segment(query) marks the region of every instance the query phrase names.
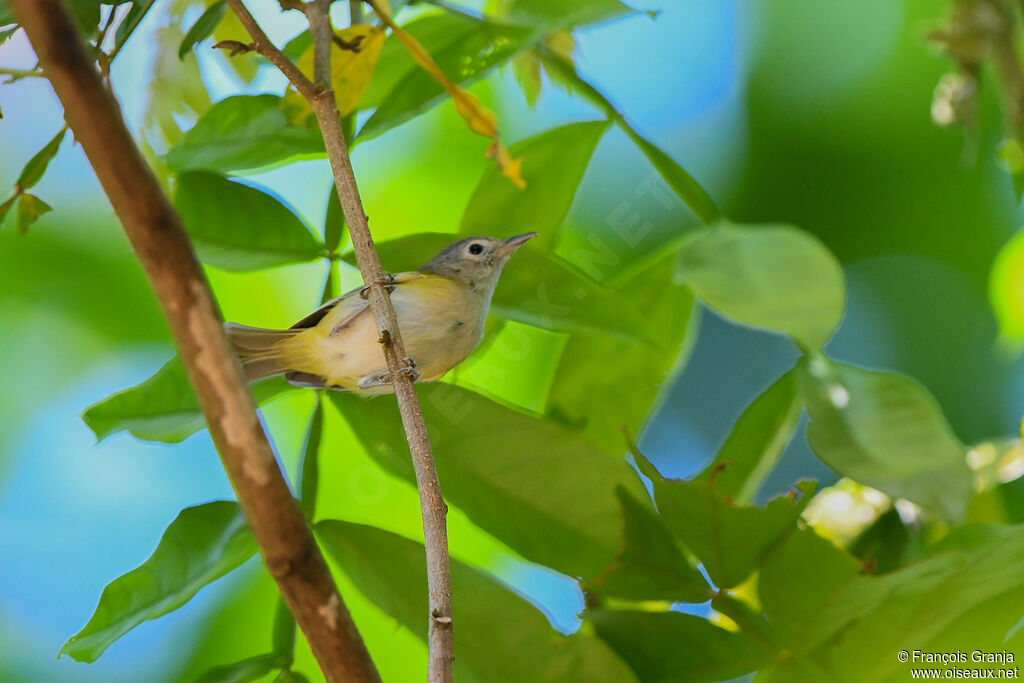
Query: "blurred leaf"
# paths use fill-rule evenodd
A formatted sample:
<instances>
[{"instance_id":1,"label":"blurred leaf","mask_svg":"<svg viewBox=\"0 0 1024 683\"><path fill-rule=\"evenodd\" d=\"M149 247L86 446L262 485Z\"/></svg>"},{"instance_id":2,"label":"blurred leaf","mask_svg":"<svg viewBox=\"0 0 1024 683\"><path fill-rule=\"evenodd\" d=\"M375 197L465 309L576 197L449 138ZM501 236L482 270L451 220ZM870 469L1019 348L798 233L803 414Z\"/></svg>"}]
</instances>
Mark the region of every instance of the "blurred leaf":
<instances>
[{"instance_id":1,"label":"blurred leaf","mask_svg":"<svg viewBox=\"0 0 1024 683\"><path fill-rule=\"evenodd\" d=\"M14 205L20 195L14 194L0 205L0 226L2 226L4 218Z\"/></svg>"},{"instance_id":2,"label":"blurred leaf","mask_svg":"<svg viewBox=\"0 0 1024 683\"><path fill-rule=\"evenodd\" d=\"M504 7L508 17L512 20L530 25L539 24L549 31L558 28L577 27L611 20L636 13L634 9L616 0L513 0Z\"/></svg>"},{"instance_id":3,"label":"blurred leaf","mask_svg":"<svg viewBox=\"0 0 1024 683\"><path fill-rule=\"evenodd\" d=\"M763 507L737 507L717 490L714 479L685 481L665 479L641 454L636 458L641 471L651 479L658 510L669 529L700 559L714 584L722 589L739 585L784 538L792 532L801 513L813 494L817 484L807 481L798 482L792 494L771 500Z\"/></svg>"},{"instance_id":4,"label":"blurred leaf","mask_svg":"<svg viewBox=\"0 0 1024 683\"><path fill-rule=\"evenodd\" d=\"M620 486L617 491L624 519L623 547L616 559L602 575L584 585L586 592L603 597L623 598L630 600L667 600L696 603L711 599L712 591L698 570L692 566L678 547L674 538L658 516L646 505L642 504Z\"/></svg>"},{"instance_id":5,"label":"blurred leaf","mask_svg":"<svg viewBox=\"0 0 1024 683\"><path fill-rule=\"evenodd\" d=\"M540 51L540 55L547 71L554 81L563 83L573 91L577 91L599 108L605 111L608 117L620 126L645 155L669 186L703 223L711 223L721 218L719 211L711 198L701 185L679 164L666 153L636 131L605 95L579 75L571 56L560 54L549 46Z\"/></svg>"},{"instance_id":6,"label":"blurred leaf","mask_svg":"<svg viewBox=\"0 0 1024 683\"><path fill-rule=\"evenodd\" d=\"M78 661L92 662L98 658L110 644L144 621L157 618L174 610L188 602L200 589L242 564L257 551L256 544L236 503L227 501L218 501L184 509L167 529L153 554L143 565L110 583L104 590L94 614L86 626L62 647L59 655L68 654Z\"/></svg>"},{"instance_id":7,"label":"blurred leaf","mask_svg":"<svg viewBox=\"0 0 1024 683\"><path fill-rule=\"evenodd\" d=\"M333 183L329 190L324 226L324 237L326 250L332 253L337 251L341 244L345 226L345 219L336 187Z\"/></svg>"},{"instance_id":8,"label":"blurred leaf","mask_svg":"<svg viewBox=\"0 0 1024 683\"><path fill-rule=\"evenodd\" d=\"M926 390L911 379L891 373L873 372L816 358L802 361L798 367L799 387L807 403L811 420L808 430L808 440L815 453L836 472L898 498L906 498L949 520L961 520L973 489L972 475L965 461L965 449L952 432L936 402Z\"/></svg>"},{"instance_id":9,"label":"blurred leaf","mask_svg":"<svg viewBox=\"0 0 1024 683\"><path fill-rule=\"evenodd\" d=\"M81 30L86 39L89 39L97 33L99 27L101 2L100 0L74 0L68 7L76 23Z\"/></svg>"},{"instance_id":10,"label":"blurred leaf","mask_svg":"<svg viewBox=\"0 0 1024 683\"><path fill-rule=\"evenodd\" d=\"M195 679L194 683L245 683L258 680L280 667L282 660L277 654L272 653L249 658L229 664L211 668Z\"/></svg>"},{"instance_id":11,"label":"blurred leaf","mask_svg":"<svg viewBox=\"0 0 1024 683\"><path fill-rule=\"evenodd\" d=\"M179 143L183 136L183 131L190 123L203 115L211 106L210 95L203 81L198 60L194 58L182 60L178 55L178 49L184 36L179 24L184 18L184 13L195 1L190 2L178 2L168 5L166 23L157 28L152 36L147 36L149 42L155 45L156 50L150 77L147 82L146 110L143 118L147 142L153 149L162 151Z\"/></svg>"},{"instance_id":12,"label":"blurred leaf","mask_svg":"<svg viewBox=\"0 0 1024 683\"><path fill-rule=\"evenodd\" d=\"M773 651L744 634L725 630L700 617L676 612L651 612L616 610L599 610L585 612L585 619L594 625L597 633L627 662L641 681L693 681L699 683L734 679L756 670L772 661Z\"/></svg>"},{"instance_id":13,"label":"blurred leaf","mask_svg":"<svg viewBox=\"0 0 1024 683\"><path fill-rule=\"evenodd\" d=\"M115 39L114 50L119 52L125 42L148 12L156 0L131 0L131 5L128 12L125 16L119 23L115 32Z\"/></svg>"},{"instance_id":14,"label":"blurred leaf","mask_svg":"<svg viewBox=\"0 0 1024 683\"><path fill-rule=\"evenodd\" d=\"M542 81L540 57L535 50L528 50L515 58L512 62L513 72L528 104L531 108L535 107L541 93Z\"/></svg>"},{"instance_id":15,"label":"blurred leaf","mask_svg":"<svg viewBox=\"0 0 1024 683\"><path fill-rule=\"evenodd\" d=\"M621 428L626 427L631 434L640 434L660 399L671 385L671 378L681 370L696 337L697 314L692 293L676 277L675 254L670 252L646 268L642 269L615 290L620 297L627 298L644 317L641 329L649 330L658 343L654 347L600 332L574 333L568 341L552 385L547 416L579 430L592 443L614 457L621 457L626 450ZM515 263L509 265L509 272L514 270Z\"/></svg>"},{"instance_id":16,"label":"blurred leaf","mask_svg":"<svg viewBox=\"0 0 1024 683\"><path fill-rule=\"evenodd\" d=\"M193 171L178 175L174 203L203 262L222 269L236 271L253 270L291 263L307 262L324 255L324 244L294 212L278 198L260 189L232 181L214 173Z\"/></svg>"},{"instance_id":17,"label":"blurred leaf","mask_svg":"<svg viewBox=\"0 0 1024 683\"><path fill-rule=\"evenodd\" d=\"M383 29L367 24L360 24L335 32L336 36L347 43L358 45L358 51L343 49L334 42L331 51L331 79L340 115L345 116L355 110L372 78L386 35ZM302 119L313 114L307 100L292 89L285 94L286 105L298 112L300 117L290 119L297 123L303 123ZM297 66L314 83L314 47L311 42L297 62Z\"/></svg>"},{"instance_id":18,"label":"blurred leaf","mask_svg":"<svg viewBox=\"0 0 1024 683\"><path fill-rule=\"evenodd\" d=\"M323 154L323 140L318 130L289 125L280 106L281 98L273 95L239 96L226 98L212 106L206 113L162 159L173 173L189 170L207 170L227 172L256 169L301 156L318 156Z\"/></svg>"},{"instance_id":19,"label":"blurred leaf","mask_svg":"<svg viewBox=\"0 0 1024 683\"><path fill-rule=\"evenodd\" d=\"M595 576L612 561L621 539L621 514L613 491L619 483L637 491L638 485L624 461L613 461L567 429L502 406L472 392L448 384L420 385L419 389L425 418L437 458L437 466L446 499L461 509L476 524L531 561L544 564L572 576ZM413 483L414 476L398 410L393 402L366 400L358 396L331 391L331 397L371 457L386 470Z\"/></svg>"},{"instance_id":20,"label":"blurred leaf","mask_svg":"<svg viewBox=\"0 0 1024 683\"><path fill-rule=\"evenodd\" d=\"M5 0L0 0L0 26L3 26L16 23L16 18L13 12L10 8Z\"/></svg>"},{"instance_id":21,"label":"blurred leaf","mask_svg":"<svg viewBox=\"0 0 1024 683\"><path fill-rule=\"evenodd\" d=\"M181 60L199 43L209 37L225 15L227 7L224 0L217 0L211 4L207 8L186 33L179 47L178 55Z\"/></svg>"},{"instance_id":22,"label":"blurred leaf","mask_svg":"<svg viewBox=\"0 0 1024 683\"><path fill-rule=\"evenodd\" d=\"M491 575L453 559L451 565L454 628L459 634L459 653L455 660L454 680L563 681L584 681L624 683L634 680L627 667L601 641L582 633L564 636L554 631L542 613ZM401 625L425 641L427 636L428 607L424 548L422 544L373 527L328 519L316 525L317 536L329 555L363 594Z\"/></svg>"},{"instance_id":23,"label":"blurred leaf","mask_svg":"<svg viewBox=\"0 0 1024 683\"><path fill-rule=\"evenodd\" d=\"M270 63L256 52L249 52L232 56L221 50L215 50L221 54L221 61L246 84L250 84L255 78L261 65ZM224 41L235 40L247 44L252 40L250 35L233 11L227 11L213 31L214 44ZM293 61L298 58L298 54L289 56ZM309 35L308 30L305 35Z\"/></svg>"},{"instance_id":24,"label":"blurred leaf","mask_svg":"<svg viewBox=\"0 0 1024 683\"><path fill-rule=\"evenodd\" d=\"M273 683L310 683L308 678L305 675L298 671L290 670L285 670L280 672L274 679Z\"/></svg>"},{"instance_id":25,"label":"blurred leaf","mask_svg":"<svg viewBox=\"0 0 1024 683\"><path fill-rule=\"evenodd\" d=\"M22 235L26 234L31 226L44 214L52 211L52 208L34 194L22 193L18 201L17 226L18 233Z\"/></svg>"},{"instance_id":26,"label":"blurred leaf","mask_svg":"<svg viewBox=\"0 0 1024 683\"><path fill-rule=\"evenodd\" d=\"M67 130L66 124L49 142L26 163L15 183L16 187L26 191L36 185L43 176L50 162L57 153Z\"/></svg>"},{"instance_id":27,"label":"blurred leaf","mask_svg":"<svg viewBox=\"0 0 1024 683\"><path fill-rule=\"evenodd\" d=\"M921 533L914 533L904 524L895 508L891 508L882 514L856 537L848 546L849 552L872 569L874 573L890 573L908 564L907 560L914 546L922 542Z\"/></svg>"},{"instance_id":28,"label":"blurred leaf","mask_svg":"<svg viewBox=\"0 0 1024 683\"><path fill-rule=\"evenodd\" d=\"M739 418L714 460L698 478L705 480L713 479L717 491L737 503L746 504L752 501L765 477L769 474L790 439L803 412L804 400L798 391L795 371L788 371L751 403Z\"/></svg>"},{"instance_id":29,"label":"blurred leaf","mask_svg":"<svg viewBox=\"0 0 1024 683\"><path fill-rule=\"evenodd\" d=\"M739 322L788 333L801 346L812 349L820 348L830 337L843 316L845 293L842 271L834 256L812 235L788 226L739 226L721 224L695 238L683 247L680 269L683 276L700 299L722 314Z\"/></svg>"},{"instance_id":30,"label":"blurred leaf","mask_svg":"<svg viewBox=\"0 0 1024 683\"><path fill-rule=\"evenodd\" d=\"M207 426L204 417L180 359L176 356L150 378L141 384L114 394L87 408L81 417L100 441L117 432L127 430L139 439L169 443L177 443ZM279 376L251 384L251 390L257 403L261 405L294 388Z\"/></svg>"},{"instance_id":31,"label":"blurred leaf","mask_svg":"<svg viewBox=\"0 0 1024 683\"><path fill-rule=\"evenodd\" d=\"M470 198L459 228L461 235L483 235L499 223L539 232L538 238L546 245L554 244L559 230L568 213L594 150L609 124L606 120L570 124L551 129L514 145L509 150L510 155L523 158L522 175L527 184L524 191L507 182L500 170L492 167L486 170Z\"/></svg>"},{"instance_id":32,"label":"blurred leaf","mask_svg":"<svg viewBox=\"0 0 1024 683\"><path fill-rule=\"evenodd\" d=\"M427 110L446 96L446 87L441 79L462 86L467 86L485 75L496 66L504 62L525 46L534 33L531 28L476 21L473 29L464 33L457 39L438 49L427 50L430 46L408 47L424 69L410 69L382 99L375 112L359 131L357 137L362 140L373 138ZM471 95L462 91L465 100L463 107L469 107ZM415 35L403 33L395 34L401 40L403 36L415 40ZM460 19L455 25L463 24L466 20Z\"/></svg>"},{"instance_id":33,"label":"blurred leaf","mask_svg":"<svg viewBox=\"0 0 1024 683\"><path fill-rule=\"evenodd\" d=\"M1007 482L1000 482L991 488L978 492L972 500L967 515L967 520L994 523L1004 523L1015 524L1024 523L1024 477L1019 477Z\"/></svg>"},{"instance_id":34,"label":"blurred leaf","mask_svg":"<svg viewBox=\"0 0 1024 683\"><path fill-rule=\"evenodd\" d=\"M505 267L493 298L491 312L500 317L555 331L570 332L588 331L601 333L649 346L660 340L660 333L647 324L640 312L640 308L627 298L594 282L560 259L526 247L517 252ZM459 237L454 235L439 233L422 233L377 244L382 263L391 273L417 269ZM347 254L345 261L354 265L354 255Z\"/></svg>"}]
</instances>

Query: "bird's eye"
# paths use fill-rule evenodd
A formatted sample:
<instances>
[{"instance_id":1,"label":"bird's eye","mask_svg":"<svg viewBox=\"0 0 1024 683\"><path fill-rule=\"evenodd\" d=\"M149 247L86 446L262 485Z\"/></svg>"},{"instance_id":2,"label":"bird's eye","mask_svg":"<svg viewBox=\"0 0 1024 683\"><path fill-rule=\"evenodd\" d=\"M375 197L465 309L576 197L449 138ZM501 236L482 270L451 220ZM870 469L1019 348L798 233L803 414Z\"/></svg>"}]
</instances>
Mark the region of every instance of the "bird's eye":
<instances>
[{"instance_id":1,"label":"bird's eye","mask_svg":"<svg viewBox=\"0 0 1024 683\"><path fill-rule=\"evenodd\" d=\"M469 253L475 255L479 255L484 251L484 247L478 243L474 243L469 246Z\"/></svg>"}]
</instances>

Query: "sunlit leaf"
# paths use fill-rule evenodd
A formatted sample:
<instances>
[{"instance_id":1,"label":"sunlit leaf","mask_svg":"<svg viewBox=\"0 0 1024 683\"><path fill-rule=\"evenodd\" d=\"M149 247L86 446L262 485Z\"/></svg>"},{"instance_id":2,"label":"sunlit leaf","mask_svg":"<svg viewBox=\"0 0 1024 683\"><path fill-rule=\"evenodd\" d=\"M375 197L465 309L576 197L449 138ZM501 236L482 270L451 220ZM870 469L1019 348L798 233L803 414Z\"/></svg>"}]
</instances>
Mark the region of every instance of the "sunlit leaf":
<instances>
[{"instance_id":1,"label":"sunlit leaf","mask_svg":"<svg viewBox=\"0 0 1024 683\"><path fill-rule=\"evenodd\" d=\"M55 136L26 163L15 183L16 187L26 190L35 186L43 176L50 162L58 151L67 130L65 125Z\"/></svg>"},{"instance_id":2,"label":"sunlit leaf","mask_svg":"<svg viewBox=\"0 0 1024 683\"><path fill-rule=\"evenodd\" d=\"M509 183L498 168L488 168L471 196L459 228L462 235L485 235L497 223L522 227L522 231L536 231L542 244L552 245L569 210L594 150L609 124L606 120L568 124L552 129L514 145L509 150L510 155L523 158L522 174L527 189L521 190Z\"/></svg>"},{"instance_id":3,"label":"sunlit leaf","mask_svg":"<svg viewBox=\"0 0 1024 683\"><path fill-rule=\"evenodd\" d=\"M695 238L683 247L679 271L700 299L715 310L738 322L788 333L798 344L811 349L820 348L830 337L843 315L845 294L842 271L834 256L814 236L788 226L740 226L721 224Z\"/></svg>"},{"instance_id":4,"label":"sunlit leaf","mask_svg":"<svg viewBox=\"0 0 1024 683\"><path fill-rule=\"evenodd\" d=\"M22 235L26 234L31 226L44 214L53 211L51 207L38 197L31 194L25 193L20 195L18 202L17 221L17 227L18 233Z\"/></svg>"},{"instance_id":5,"label":"sunlit leaf","mask_svg":"<svg viewBox=\"0 0 1024 683\"><path fill-rule=\"evenodd\" d=\"M201 259L206 264L232 271L253 270L278 265L310 261L324 254L324 246L320 240L298 216L279 199L260 189L232 181L213 173L194 171L178 175L174 204L180 214Z\"/></svg>"},{"instance_id":6,"label":"sunlit leaf","mask_svg":"<svg viewBox=\"0 0 1024 683\"><path fill-rule=\"evenodd\" d=\"M763 507L736 506L716 489L714 480L696 480L688 481L664 479L651 464L640 455L637 460L642 472L652 480L655 500L662 518L670 529L701 561L715 586L732 587L741 583L776 546L795 528L796 522L815 489L814 482L800 482L791 494L771 500Z\"/></svg>"},{"instance_id":7,"label":"sunlit leaf","mask_svg":"<svg viewBox=\"0 0 1024 683\"><path fill-rule=\"evenodd\" d=\"M504 10L509 19L531 25L541 25L548 29L577 27L607 21L637 13L637 11L617 0L512 0L505 5Z\"/></svg>"},{"instance_id":8,"label":"sunlit leaf","mask_svg":"<svg viewBox=\"0 0 1024 683\"><path fill-rule=\"evenodd\" d=\"M711 598L712 591L698 570L689 562L676 544L675 539L654 511L640 502L622 487L617 490L624 519L623 547L613 564L601 575L585 584L586 592L603 597L615 597L633 600L670 600L680 602L703 602Z\"/></svg>"},{"instance_id":9,"label":"sunlit leaf","mask_svg":"<svg viewBox=\"0 0 1024 683\"><path fill-rule=\"evenodd\" d=\"M734 679L755 670L772 661L772 651L746 634L727 631L700 617L676 612L649 612L618 610L598 610L585 613L586 620L594 625L597 633L627 662L641 681L673 681L701 683Z\"/></svg>"},{"instance_id":10,"label":"sunlit leaf","mask_svg":"<svg viewBox=\"0 0 1024 683\"><path fill-rule=\"evenodd\" d=\"M620 483L637 492L639 486L623 460L614 461L567 429L505 407L472 392L450 385L421 385L419 392L446 499L461 509L476 524L525 557L571 575L595 576L611 562L621 542L621 515L614 491ZM368 401L353 395L331 391L331 397L369 453L384 469L411 482L414 478L400 417L394 402Z\"/></svg>"},{"instance_id":11,"label":"sunlit leaf","mask_svg":"<svg viewBox=\"0 0 1024 683\"><path fill-rule=\"evenodd\" d=\"M786 373L753 401L739 418L714 460L700 477L704 479L714 478L716 490L738 503L745 504L753 500L761 483L769 473L792 436L804 408L804 401L797 388L796 374L791 371Z\"/></svg>"},{"instance_id":12,"label":"sunlit leaf","mask_svg":"<svg viewBox=\"0 0 1024 683\"><path fill-rule=\"evenodd\" d=\"M386 36L382 29L366 24L359 24L336 32L336 36L346 43L357 46L357 50L345 49L334 43L331 50L331 79L340 115L345 116L355 110L370 82ZM291 121L305 125L305 117L312 116L312 111L304 97L290 89L285 96L287 110L294 112ZM311 43L296 64L309 79L314 80L314 47Z\"/></svg>"},{"instance_id":13,"label":"sunlit leaf","mask_svg":"<svg viewBox=\"0 0 1024 683\"><path fill-rule=\"evenodd\" d=\"M811 420L808 430L808 440L815 453L836 472L898 498L906 498L950 520L961 520L973 489L972 477L965 460L966 450L953 433L936 402L926 390L911 379L891 373L873 372L816 358L801 361L798 370L800 389L806 400Z\"/></svg>"},{"instance_id":14,"label":"sunlit leaf","mask_svg":"<svg viewBox=\"0 0 1024 683\"><path fill-rule=\"evenodd\" d=\"M115 394L87 408L82 414L82 418L99 440L118 432L126 430L142 440L177 443L207 426L183 366L176 356L145 382ZM251 389L258 404L267 403L293 387L279 376L254 383Z\"/></svg>"},{"instance_id":15,"label":"sunlit leaf","mask_svg":"<svg viewBox=\"0 0 1024 683\"><path fill-rule=\"evenodd\" d=\"M79 661L93 662L117 639L144 621L157 618L185 604L202 588L240 565L256 552L256 544L236 503L219 501L184 509L167 529L153 554L143 565L110 583L104 590L94 614L85 627L62 647L60 654L67 654Z\"/></svg>"},{"instance_id":16,"label":"sunlit leaf","mask_svg":"<svg viewBox=\"0 0 1024 683\"><path fill-rule=\"evenodd\" d=\"M181 60L191 52L194 47L211 35L224 16L227 6L223 0L218 0L210 4L186 33L179 47L178 55Z\"/></svg>"},{"instance_id":17,"label":"sunlit leaf","mask_svg":"<svg viewBox=\"0 0 1024 683\"><path fill-rule=\"evenodd\" d=\"M299 157L323 155L323 140L318 130L289 125L280 104L282 98L272 95L229 97L213 105L165 156L164 160L170 170L177 172L189 170L208 170L226 172L256 169Z\"/></svg>"},{"instance_id":18,"label":"sunlit leaf","mask_svg":"<svg viewBox=\"0 0 1024 683\"><path fill-rule=\"evenodd\" d=\"M542 613L489 574L453 559L451 565L453 627L458 634L459 652L454 665L454 680L563 681L572 680L617 683L627 683L634 679L627 667L601 641L582 632L566 637L554 631ZM425 556L422 544L373 527L331 520L316 524L317 536L327 552L359 590L399 624L425 641L427 636L428 607Z\"/></svg>"}]
</instances>

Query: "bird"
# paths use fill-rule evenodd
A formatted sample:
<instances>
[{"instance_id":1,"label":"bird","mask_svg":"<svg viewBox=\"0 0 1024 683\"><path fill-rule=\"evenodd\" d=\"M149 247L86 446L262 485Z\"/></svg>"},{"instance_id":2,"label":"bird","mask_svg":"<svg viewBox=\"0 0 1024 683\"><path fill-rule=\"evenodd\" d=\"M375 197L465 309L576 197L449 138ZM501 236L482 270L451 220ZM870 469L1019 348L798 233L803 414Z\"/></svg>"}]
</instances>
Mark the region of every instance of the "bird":
<instances>
[{"instance_id":1,"label":"bird","mask_svg":"<svg viewBox=\"0 0 1024 683\"><path fill-rule=\"evenodd\" d=\"M483 338L485 322L500 274L510 256L538 233L530 232L505 239L483 236L467 237L448 246L419 269L385 277L407 356L407 371L416 382L435 382L468 357ZM364 285L329 301L286 330L268 329L227 322L223 326L249 382L281 374L295 386L341 390L363 395L394 393L393 383L383 355L374 318L369 308L369 286Z\"/></svg>"}]
</instances>

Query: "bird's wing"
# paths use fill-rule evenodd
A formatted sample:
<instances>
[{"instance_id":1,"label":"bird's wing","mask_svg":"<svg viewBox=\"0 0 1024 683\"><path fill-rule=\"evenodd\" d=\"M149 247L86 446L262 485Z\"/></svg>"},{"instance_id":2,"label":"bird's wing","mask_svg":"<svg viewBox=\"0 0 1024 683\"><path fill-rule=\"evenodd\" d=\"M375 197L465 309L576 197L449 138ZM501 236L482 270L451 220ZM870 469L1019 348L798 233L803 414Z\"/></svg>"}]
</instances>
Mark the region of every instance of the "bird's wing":
<instances>
[{"instance_id":1,"label":"bird's wing","mask_svg":"<svg viewBox=\"0 0 1024 683\"><path fill-rule=\"evenodd\" d=\"M368 309L368 286L364 286L349 291L325 303L317 309L293 325L290 329L312 328L319 324L329 315L335 319L331 324L332 328L330 334L334 334ZM410 281L426 277L422 272L408 271L393 275L388 286L389 291L393 291L397 287Z\"/></svg>"}]
</instances>

